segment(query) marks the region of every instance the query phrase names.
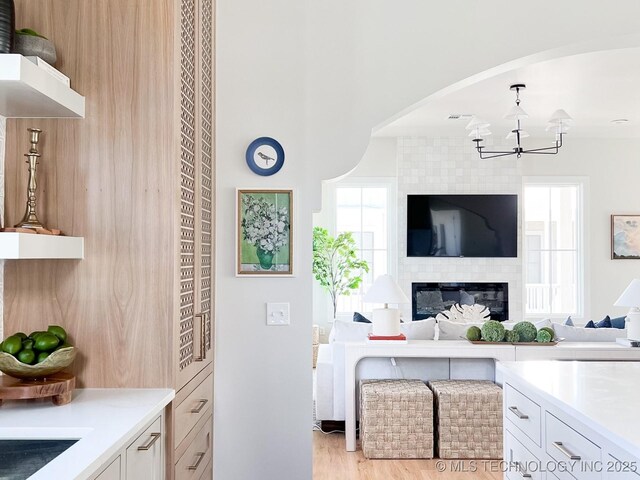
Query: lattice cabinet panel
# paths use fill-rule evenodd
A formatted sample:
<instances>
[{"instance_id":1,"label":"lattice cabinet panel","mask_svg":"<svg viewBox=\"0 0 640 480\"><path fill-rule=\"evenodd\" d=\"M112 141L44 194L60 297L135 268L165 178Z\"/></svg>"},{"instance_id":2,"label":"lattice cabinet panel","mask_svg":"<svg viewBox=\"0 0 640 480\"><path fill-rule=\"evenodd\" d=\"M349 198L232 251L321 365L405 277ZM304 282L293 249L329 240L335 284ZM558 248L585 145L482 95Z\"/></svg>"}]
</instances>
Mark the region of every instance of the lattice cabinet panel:
<instances>
[{"instance_id":1,"label":"lattice cabinet panel","mask_svg":"<svg viewBox=\"0 0 640 480\"><path fill-rule=\"evenodd\" d=\"M180 242L180 286L179 351L178 358L180 371L194 362L194 340L195 336L194 323L196 292L195 258L196 254L196 233L197 157L196 152L197 140L196 103L197 67L196 4L195 0L181 0L180 17L180 177L180 189L181 193L180 204L181 211L180 224L181 231Z\"/></svg>"},{"instance_id":2,"label":"lattice cabinet panel","mask_svg":"<svg viewBox=\"0 0 640 480\"><path fill-rule=\"evenodd\" d=\"M213 0L201 0L201 31L200 44L201 60L200 103L201 131L200 184L201 203L200 232L200 293L201 311L205 316L205 351L210 352L212 345L212 281L212 268L211 264L212 254L212 240L213 177L212 173L213 167L213 52Z\"/></svg>"}]
</instances>

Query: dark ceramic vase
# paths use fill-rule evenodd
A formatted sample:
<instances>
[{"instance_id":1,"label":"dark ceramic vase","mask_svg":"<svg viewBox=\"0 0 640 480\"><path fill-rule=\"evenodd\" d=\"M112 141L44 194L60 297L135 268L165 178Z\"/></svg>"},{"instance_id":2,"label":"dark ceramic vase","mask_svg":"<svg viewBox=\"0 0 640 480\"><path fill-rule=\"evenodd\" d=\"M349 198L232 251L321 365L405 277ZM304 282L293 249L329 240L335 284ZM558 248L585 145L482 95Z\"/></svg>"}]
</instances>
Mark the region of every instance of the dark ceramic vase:
<instances>
[{"instance_id":1,"label":"dark ceramic vase","mask_svg":"<svg viewBox=\"0 0 640 480\"><path fill-rule=\"evenodd\" d=\"M13 47L15 30L15 15L14 0L0 0L0 54L11 53Z\"/></svg>"}]
</instances>

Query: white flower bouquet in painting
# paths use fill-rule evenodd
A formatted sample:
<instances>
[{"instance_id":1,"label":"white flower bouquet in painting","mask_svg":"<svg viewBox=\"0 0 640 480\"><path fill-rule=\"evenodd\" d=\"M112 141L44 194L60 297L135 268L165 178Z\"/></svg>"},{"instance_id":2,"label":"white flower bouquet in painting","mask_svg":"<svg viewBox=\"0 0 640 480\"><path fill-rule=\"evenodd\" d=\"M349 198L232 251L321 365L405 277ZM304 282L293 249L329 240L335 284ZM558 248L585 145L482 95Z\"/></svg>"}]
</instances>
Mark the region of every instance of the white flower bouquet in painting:
<instances>
[{"instance_id":1,"label":"white flower bouquet in painting","mask_svg":"<svg viewBox=\"0 0 640 480\"><path fill-rule=\"evenodd\" d=\"M259 269L270 270L274 267L274 256L284 247L289 245L290 217L289 209L285 206L279 206L263 197L256 195L243 195L242 200L242 207L243 213L241 221L241 228L243 240L256 248L256 253L259 263Z\"/></svg>"}]
</instances>

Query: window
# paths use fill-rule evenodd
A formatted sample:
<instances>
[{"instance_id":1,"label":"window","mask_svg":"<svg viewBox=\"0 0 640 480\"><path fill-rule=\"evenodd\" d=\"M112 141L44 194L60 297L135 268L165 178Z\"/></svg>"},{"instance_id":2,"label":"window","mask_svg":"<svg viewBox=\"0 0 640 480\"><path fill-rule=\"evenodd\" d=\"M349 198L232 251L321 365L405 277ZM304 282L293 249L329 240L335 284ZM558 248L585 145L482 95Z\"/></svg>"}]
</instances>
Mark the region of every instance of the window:
<instances>
[{"instance_id":1,"label":"window","mask_svg":"<svg viewBox=\"0 0 640 480\"><path fill-rule=\"evenodd\" d=\"M351 313L355 311L371 310L371 305L363 306L362 298L373 282L379 275L391 273L391 253L389 247L390 225L390 212L389 203L391 199L390 185L381 183L374 184L367 181L367 185L336 186L335 193L336 234L351 232L356 243L358 256L368 262L370 268L369 272L365 273L359 289L348 296L339 297L337 307L337 313Z\"/></svg>"},{"instance_id":2,"label":"window","mask_svg":"<svg viewBox=\"0 0 640 480\"><path fill-rule=\"evenodd\" d=\"M525 315L532 317L543 315L553 317L563 317L569 315L582 316L583 282L582 268L583 258L582 205L582 182L551 182L547 180L542 182L526 182L524 188L524 280L526 292Z\"/></svg>"}]
</instances>

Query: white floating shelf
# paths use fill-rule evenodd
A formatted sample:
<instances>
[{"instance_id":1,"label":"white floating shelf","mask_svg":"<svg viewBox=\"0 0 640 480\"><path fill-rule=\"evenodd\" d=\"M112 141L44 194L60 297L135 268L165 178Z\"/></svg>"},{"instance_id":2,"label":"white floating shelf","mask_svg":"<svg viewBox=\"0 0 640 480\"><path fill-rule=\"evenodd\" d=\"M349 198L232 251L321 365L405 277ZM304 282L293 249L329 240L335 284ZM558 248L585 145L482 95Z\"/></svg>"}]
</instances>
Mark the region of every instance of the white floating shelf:
<instances>
[{"instance_id":1,"label":"white floating shelf","mask_svg":"<svg viewBox=\"0 0 640 480\"><path fill-rule=\"evenodd\" d=\"M80 237L55 236L51 235L6 232L0 232L0 259L84 259L84 238Z\"/></svg>"},{"instance_id":2,"label":"white floating shelf","mask_svg":"<svg viewBox=\"0 0 640 480\"><path fill-rule=\"evenodd\" d=\"M85 98L55 78L49 73L19 54L0 54L0 116L16 118L83 118L85 114Z\"/></svg>"}]
</instances>

